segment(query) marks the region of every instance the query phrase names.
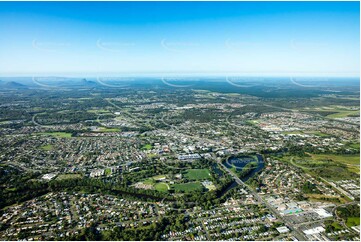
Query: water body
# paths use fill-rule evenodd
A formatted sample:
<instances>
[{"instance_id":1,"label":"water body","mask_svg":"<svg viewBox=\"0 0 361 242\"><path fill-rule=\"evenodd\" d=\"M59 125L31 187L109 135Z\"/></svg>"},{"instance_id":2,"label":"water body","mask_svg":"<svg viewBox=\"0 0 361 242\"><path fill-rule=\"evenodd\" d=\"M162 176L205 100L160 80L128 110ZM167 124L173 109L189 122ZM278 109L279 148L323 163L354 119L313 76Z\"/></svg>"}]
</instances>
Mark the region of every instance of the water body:
<instances>
[{"instance_id":1,"label":"water body","mask_svg":"<svg viewBox=\"0 0 361 242\"><path fill-rule=\"evenodd\" d=\"M220 197L221 197L225 194L230 190L238 186L239 184L235 181L233 181L227 188L222 191L220 195L217 196Z\"/></svg>"},{"instance_id":2,"label":"water body","mask_svg":"<svg viewBox=\"0 0 361 242\"><path fill-rule=\"evenodd\" d=\"M250 156L232 157L227 160L229 161L225 161L224 164L227 168L231 168L234 167L238 170L242 170L246 165L252 162L257 162L257 167L254 169L248 174L242 178L240 179L244 182L246 181L264 168L265 165L264 160L262 155L258 154L254 155L256 156Z\"/></svg>"},{"instance_id":3,"label":"water body","mask_svg":"<svg viewBox=\"0 0 361 242\"><path fill-rule=\"evenodd\" d=\"M223 172L219 167L217 163L215 163L214 165L213 163L212 170L219 176L217 177L222 177L224 175Z\"/></svg>"},{"instance_id":4,"label":"water body","mask_svg":"<svg viewBox=\"0 0 361 242\"><path fill-rule=\"evenodd\" d=\"M240 157L231 157L226 161L224 163L227 168L231 168L234 167L239 171L243 169L248 163L257 161L256 157L252 156L242 156Z\"/></svg>"}]
</instances>

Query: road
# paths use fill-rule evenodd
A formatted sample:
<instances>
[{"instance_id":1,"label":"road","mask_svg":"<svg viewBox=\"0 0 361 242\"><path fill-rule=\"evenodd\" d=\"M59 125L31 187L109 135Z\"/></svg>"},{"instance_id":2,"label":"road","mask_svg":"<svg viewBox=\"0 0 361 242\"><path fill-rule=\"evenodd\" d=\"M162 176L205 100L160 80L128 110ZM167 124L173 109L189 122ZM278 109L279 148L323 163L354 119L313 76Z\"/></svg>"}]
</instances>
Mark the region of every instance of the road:
<instances>
[{"instance_id":1,"label":"road","mask_svg":"<svg viewBox=\"0 0 361 242\"><path fill-rule=\"evenodd\" d=\"M230 175L231 175L238 184L244 187L246 187L257 200L258 202L263 204L281 221L288 227L291 229L294 235L297 239L302 241L306 241L307 239L299 229L294 226L288 219L281 216L279 212L267 202L260 197L257 192L256 192L250 187L246 184L236 175L230 170L222 163L220 158L216 158L217 163Z\"/></svg>"}]
</instances>

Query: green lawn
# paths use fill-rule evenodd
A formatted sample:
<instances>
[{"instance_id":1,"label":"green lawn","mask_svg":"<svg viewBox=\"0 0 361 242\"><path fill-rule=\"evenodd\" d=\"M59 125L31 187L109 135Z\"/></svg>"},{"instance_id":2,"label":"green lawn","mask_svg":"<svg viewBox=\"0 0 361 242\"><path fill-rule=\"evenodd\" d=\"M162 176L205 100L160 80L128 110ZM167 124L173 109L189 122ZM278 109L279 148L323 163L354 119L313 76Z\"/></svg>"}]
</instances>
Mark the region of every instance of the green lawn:
<instances>
[{"instance_id":1,"label":"green lawn","mask_svg":"<svg viewBox=\"0 0 361 242\"><path fill-rule=\"evenodd\" d=\"M143 146L142 149L145 150L151 150L153 148L151 144L147 144Z\"/></svg>"},{"instance_id":2,"label":"green lawn","mask_svg":"<svg viewBox=\"0 0 361 242\"><path fill-rule=\"evenodd\" d=\"M144 180L143 183L148 185L152 185L155 184L155 180L152 178L151 178Z\"/></svg>"},{"instance_id":3,"label":"green lawn","mask_svg":"<svg viewBox=\"0 0 361 242\"><path fill-rule=\"evenodd\" d=\"M105 171L105 175L107 175L107 176L111 174L111 168L106 168Z\"/></svg>"},{"instance_id":4,"label":"green lawn","mask_svg":"<svg viewBox=\"0 0 361 242\"><path fill-rule=\"evenodd\" d=\"M44 135L49 135L59 138L68 138L72 137L72 134L71 133L63 132L45 132L43 133L39 133L37 134Z\"/></svg>"},{"instance_id":5,"label":"green lawn","mask_svg":"<svg viewBox=\"0 0 361 242\"><path fill-rule=\"evenodd\" d=\"M160 180L166 178L166 175L158 175L151 177L155 180Z\"/></svg>"},{"instance_id":6,"label":"green lawn","mask_svg":"<svg viewBox=\"0 0 361 242\"><path fill-rule=\"evenodd\" d=\"M53 149L53 145L49 144L47 145L45 145L40 147L42 150L49 151Z\"/></svg>"},{"instance_id":7,"label":"green lawn","mask_svg":"<svg viewBox=\"0 0 361 242\"><path fill-rule=\"evenodd\" d=\"M210 171L207 169L190 169L186 171L185 177L191 180L201 180L208 179L212 176L210 176Z\"/></svg>"},{"instance_id":8,"label":"green lawn","mask_svg":"<svg viewBox=\"0 0 361 242\"><path fill-rule=\"evenodd\" d=\"M197 182L189 182L191 183L187 183L175 184L173 185L176 192L181 192L179 191L188 192L198 190L202 190L203 187L202 187L201 183Z\"/></svg>"},{"instance_id":9,"label":"green lawn","mask_svg":"<svg viewBox=\"0 0 361 242\"><path fill-rule=\"evenodd\" d=\"M349 217L348 219L347 217L346 225L349 227L360 225L360 217Z\"/></svg>"},{"instance_id":10,"label":"green lawn","mask_svg":"<svg viewBox=\"0 0 361 242\"><path fill-rule=\"evenodd\" d=\"M118 132L121 130L118 128L112 128L100 127L99 129L94 132Z\"/></svg>"},{"instance_id":11,"label":"green lawn","mask_svg":"<svg viewBox=\"0 0 361 242\"><path fill-rule=\"evenodd\" d=\"M334 229L334 230L339 231L339 230L343 230L343 228L341 224L339 222L335 221L331 224Z\"/></svg>"},{"instance_id":12,"label":"green lawn","mask_svg":"<svg viewBox=\"0 0 361 242\"><path fill-rule=\"evenodd\" d=\"M168 184L164 183L156 183L154 186L154 188L158 191L162 192L166 192L170 189L169 188Z\"/></svg>"}]
</instances>

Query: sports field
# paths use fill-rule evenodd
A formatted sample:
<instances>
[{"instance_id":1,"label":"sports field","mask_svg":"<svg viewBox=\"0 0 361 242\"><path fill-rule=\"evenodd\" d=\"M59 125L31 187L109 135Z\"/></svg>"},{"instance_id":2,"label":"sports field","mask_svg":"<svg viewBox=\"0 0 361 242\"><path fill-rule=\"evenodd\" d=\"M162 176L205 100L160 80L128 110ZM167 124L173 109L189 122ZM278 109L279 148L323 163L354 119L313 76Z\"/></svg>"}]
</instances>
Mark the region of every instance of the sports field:
<instances>
[{"instance_id":1,"label":"sports field","mask_svg":"<svg viewBox=\"0 0 361 242\"><path fill-rule=\"evenodd\" d=\"M198 190L202 190L203 186L198 182L191 182L189 183L175 184L173 185L176 192L188 192Z\"/></svg>"},{"instance_id":2,"label":"sports field","mask_svg":"<svg viewBox=\"0 0 361 242\"><path fill-rule=\"evenodd\" d=\"M190 169L186 171L185 176L187 179L194 180L201 180L208 179L212 176L210 176L210 171L207 169Z\"/></svg>"},{"instance_id":3,"label":"sports field","mask_svg":"<svg viewBox=\"0 0 361 242\"><path fill-rule=\"evenodd\" d=\"M169 190L169 185L165 183L156 183L154 186L154 188L158 191L165 192Z\"/></svg>"}]
</instances>

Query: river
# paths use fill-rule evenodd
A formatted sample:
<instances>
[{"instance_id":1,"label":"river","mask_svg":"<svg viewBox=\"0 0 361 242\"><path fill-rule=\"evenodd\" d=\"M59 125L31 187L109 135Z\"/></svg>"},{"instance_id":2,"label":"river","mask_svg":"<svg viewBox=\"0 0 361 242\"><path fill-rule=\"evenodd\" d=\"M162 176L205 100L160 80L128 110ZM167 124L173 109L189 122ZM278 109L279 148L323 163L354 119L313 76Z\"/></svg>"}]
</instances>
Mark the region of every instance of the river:
<instances>
[{"instance_id":1,"label":"river","mask_svg":"<svg viewBox=\"0 0 361 242\"><path fill-rule=\"evenodd\" d=\"M231 168L233 163L233 165L237 168L235 169L242 169L245 165L249 163L249 162L256 161L255 158L257 158L257 167L254 169L248 174L242 178L240 179L244 182L245 182L253 176L264 168L265 164L264 160L262 155L256 153L255 157L250 156L234 157L230 158L227 162L223 162L223 163L227 168ZM229 185L220 195L220 197L222 196L230 190L239 185L235 181Z\"/></svg>"}]
</instances>

